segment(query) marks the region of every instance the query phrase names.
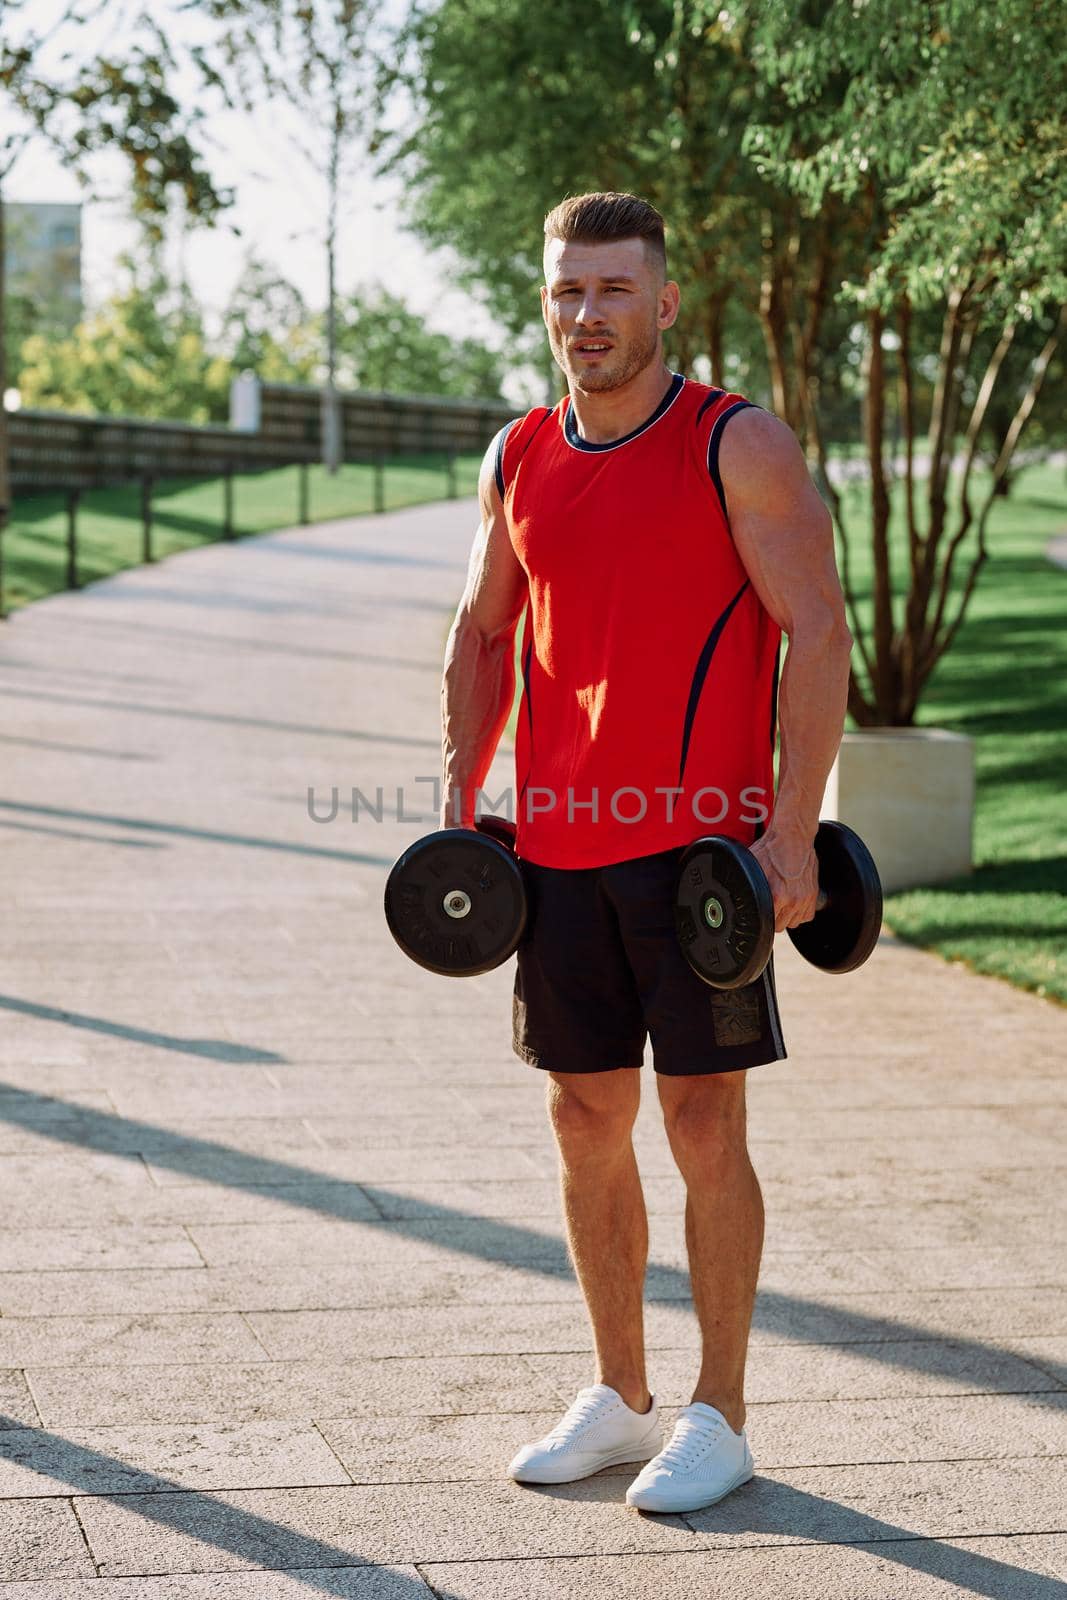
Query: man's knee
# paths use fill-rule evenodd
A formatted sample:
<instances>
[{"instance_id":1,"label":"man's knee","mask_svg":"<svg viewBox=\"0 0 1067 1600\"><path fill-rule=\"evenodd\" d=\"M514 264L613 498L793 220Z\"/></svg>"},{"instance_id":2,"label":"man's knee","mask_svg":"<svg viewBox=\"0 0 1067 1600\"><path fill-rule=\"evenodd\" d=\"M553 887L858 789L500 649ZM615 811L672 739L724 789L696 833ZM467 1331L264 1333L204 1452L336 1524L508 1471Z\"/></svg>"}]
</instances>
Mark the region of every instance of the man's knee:
<instances>
[{"instance_id":1,"label":"man's knee","mask_svg":"<svg viewBox=\"0 0 1067 1600\"><path fill-rule=\"evenodd\" d=\"M725 1164L747 1154L744 1071L731 1073L674 1078L660 1075L658 1084L666 1131L673 1154L683 1172L690 1167L699 1167L704 1170Z\"/></svg>"},{"instance_id":2,"label":"man's knee","mask_svg":"<svg viewBox=\"0 0 1067 1600\"><path fill-rule=\"evenodd\" d=\"M558 1142L562 1149L583 1154L614 1152L629 1141L640 1103L640 1074L631 1068L601 1073L571 1074L550 1074L547 1094L549 1115Z\"/></svg>"}]
</instances>

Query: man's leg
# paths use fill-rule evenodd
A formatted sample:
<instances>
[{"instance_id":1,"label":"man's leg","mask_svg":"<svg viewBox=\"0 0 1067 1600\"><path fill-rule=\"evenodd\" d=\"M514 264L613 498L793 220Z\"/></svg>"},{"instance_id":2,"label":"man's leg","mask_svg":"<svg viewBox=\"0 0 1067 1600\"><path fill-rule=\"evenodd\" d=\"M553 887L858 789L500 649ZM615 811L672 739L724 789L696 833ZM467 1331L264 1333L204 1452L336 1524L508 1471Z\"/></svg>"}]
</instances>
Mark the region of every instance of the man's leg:
<instances>
[{"instance_id":1,"label":"man's leg","mask_svg":"<svg viewBox=\"0 0 1067 1600\"><path fill-rule=\"evenodd\" d=\"M737 1433L745 1423L744 1386L745 1361L763 1239L764 1215L761 1191L747 1151L745 1104L745 1070L710 1075L676 1076L656 1074L668 1140L687 1189L685 1224L694 1306L702 1333L702 1365L691 1399L716 1407Z\"/></svg>"},{"instance_id":2,"label":"man's leg","mask_svg":"<svg viewBox=\"0 0 1067 1600\"><path fill-rule=\"evenodd\" d=\"M646 1380L643 1323L643 1293L648 1250L647 1216L632 1140L632 1130L640 1102L640 1071L629 1068L597 1073L549 1074L548 1108L559 1151L562 1200L571 1254L593 1329L597 1368L595 1381L612 1386L630 1408L644 1413L652 1403Z\"/></svg>"}]
</instances>

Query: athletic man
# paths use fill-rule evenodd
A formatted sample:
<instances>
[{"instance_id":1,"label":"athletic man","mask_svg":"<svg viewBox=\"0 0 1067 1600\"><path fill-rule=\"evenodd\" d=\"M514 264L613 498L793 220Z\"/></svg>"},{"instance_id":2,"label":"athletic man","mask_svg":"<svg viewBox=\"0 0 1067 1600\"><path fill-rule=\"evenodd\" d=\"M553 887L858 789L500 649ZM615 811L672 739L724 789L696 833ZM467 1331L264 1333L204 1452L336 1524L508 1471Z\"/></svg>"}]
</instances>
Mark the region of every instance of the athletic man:
<instances>
[{"instance_id":1,"label":"athletic man","mask_svg":"<svg viewBox=\"0 0 1067 1600\"><path fill-rule=\"evenodd\" d=\"M593 194L566 200L545 219L543 320L570 393L554 409L538 408L504 428L486 454L480 481L481 523L445 660L443 824L472 826L476 800L514 700L514 633L526 612L517 747L517 848L527 882L532 916L518 953L513 1015L515 1052L547 1075L548 1112L559 1149L562 1197L570 1250L593 1329L597 1373L549 1435L519 1451L508 1471L521 1482L565 1482L623 1462L646 1462L626 1494L629 1504L653 1511L684 1512L713 1503L752 1475L743 1392L745 1357L762 1244L763 1201L745 1144L745 1069L785 1058L771 967L746 990L713 992L695 976L678 950L672 908L679 851L696 837L722 831L753 847L772 887L778 930L814 916L818 878L813 846L822 792L842 734L851 643L835 563L831 523L791 429L752 402L669 371L661 338L678 316L679 286L667 279L662 217L634 195ZM647 1031L669 1144L687 1187L685 1233L703 1357L692 1395L665 1450L645 1367L642 1299L649 1233L632 1138ZM780 706L780 773L776 798L771 769ZM778 696L780 633L790 639Z\"/></svg>"}]
</instances>

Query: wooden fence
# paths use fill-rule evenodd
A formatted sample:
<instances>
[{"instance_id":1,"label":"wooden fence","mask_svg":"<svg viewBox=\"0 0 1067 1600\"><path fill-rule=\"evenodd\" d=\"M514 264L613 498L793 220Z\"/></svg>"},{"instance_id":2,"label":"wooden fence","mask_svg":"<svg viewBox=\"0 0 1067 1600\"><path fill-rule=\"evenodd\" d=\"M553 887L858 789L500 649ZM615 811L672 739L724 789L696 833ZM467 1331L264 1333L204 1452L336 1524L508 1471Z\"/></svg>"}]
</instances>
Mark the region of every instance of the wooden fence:
<instances>
[{"instance_id":1,"label":"wooden fence","mask_svg":"<svg viewBox=\"0 0 1067 1600\"><path fill-rule=\"evenodd\" d=\"M221 476L321 459L321 391L292 385L260 386L260 427L254 431L223 426L27 410L6 414L10 443L11 478L13 495L54 490L81 490L152 478ZM367 393L341 394L343 460L364 462L422 454L479 454L515 410L501 403Z\"/></svg>"}]
</instances>

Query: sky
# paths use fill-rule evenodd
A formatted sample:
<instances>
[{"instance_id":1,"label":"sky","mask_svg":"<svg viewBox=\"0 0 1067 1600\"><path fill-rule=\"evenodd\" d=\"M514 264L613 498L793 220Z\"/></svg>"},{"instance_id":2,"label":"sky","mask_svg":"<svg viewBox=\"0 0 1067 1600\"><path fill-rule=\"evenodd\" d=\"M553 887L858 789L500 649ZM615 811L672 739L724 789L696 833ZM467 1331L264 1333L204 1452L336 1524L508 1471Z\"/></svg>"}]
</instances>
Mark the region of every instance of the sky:
<instances>
[{"instance_id":1,"label":"sky","mask_svg":"<svg viewBox=\"0 0 1067 1600\"><path fill-rule=\"evenodd\" d=\"M171 227L167 251L175 275L182 268L208 314L219 311L231 294L250 249L298 287L312 307L325 305L324 190L289 135L301 135L296 113L277 101L252 114L221 110L202 100L211 117L203 126L211 142L210 168L217 183L234 188L237 200L214 229ZM492 317L472 296L447 284L453 259L449 253L431 252L405 228L403 188L397 180L377 179L357 162L344 185L338 256L338 288L342 294L377 281L401 297L435 329L480 338L492 347L502 344ZM118 255L136 244L138 232L127 216L123 196L126 168L121 157L104 154L93 159L91 189L84 190L45 140L32 138L3 184L6 200L82 202L83 293L88 304L98 303L118 286ZM504 391L516 404L540 402L543 377L526 369L516 372ZM150 7L174 29L191 39L196 25L165 0L149 0ZM38 27L46 11L57 11L57 0L35 0L32 7ZM387 11L402 9L398 0L390 0ZM56 51L41 58L54 64Z\"/></svg>"}]
</instances>

